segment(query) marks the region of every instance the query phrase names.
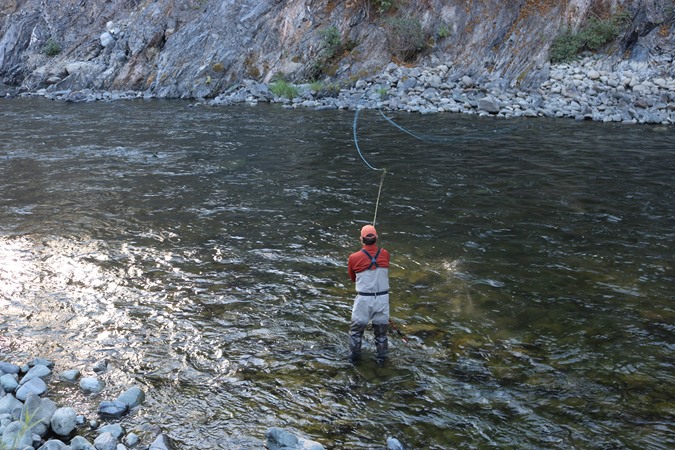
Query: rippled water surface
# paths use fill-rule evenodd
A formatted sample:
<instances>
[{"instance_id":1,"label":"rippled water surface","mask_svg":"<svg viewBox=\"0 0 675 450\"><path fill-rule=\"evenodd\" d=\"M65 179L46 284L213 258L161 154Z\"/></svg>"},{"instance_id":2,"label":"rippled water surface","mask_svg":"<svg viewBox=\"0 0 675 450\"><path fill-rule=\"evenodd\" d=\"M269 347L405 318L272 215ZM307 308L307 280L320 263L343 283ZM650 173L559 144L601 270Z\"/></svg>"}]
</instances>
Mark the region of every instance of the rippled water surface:
<instances>
[{"instance_id":1,"label":"rippled water surface","mask_svg":"<svg viewBox=\"0 0 675 450\"><path fill-rule=\"evenodd\" d=\"M394 332L390 334L391 357L384 369L375 366L370 332L364 362L353 368L347 361L347 330L353 291L346 273L346 258L358 248L358 228L373 219L380 175L363 164L352 139L353 111L287 110L271 105L210 108L179 102L126 102L75 105L34 100L0 100L0 358L21 360L38 355L56 361L56 371L77 368L89 376L94 362L107 358L106 391L93 399L57 382L51 394L92 418L99 400L113 398L135 383L148 391L145 405L124 419L128 429L141 429L143 423L159 424L182 448L262 448L270 426L286 427L334 449L383 449L388 436L395 436L410 449L566 448L673 448L675 444L675 199L675 128L544 120L507 121L458 115L391 115L395 121L425 141L399 131L374 111L362 111L358 124L359 145L371 164L387 170L376 220L382 243L392 254L392 308L394 324L409 338L407 344Z\"/></svg>"}]
</instances>

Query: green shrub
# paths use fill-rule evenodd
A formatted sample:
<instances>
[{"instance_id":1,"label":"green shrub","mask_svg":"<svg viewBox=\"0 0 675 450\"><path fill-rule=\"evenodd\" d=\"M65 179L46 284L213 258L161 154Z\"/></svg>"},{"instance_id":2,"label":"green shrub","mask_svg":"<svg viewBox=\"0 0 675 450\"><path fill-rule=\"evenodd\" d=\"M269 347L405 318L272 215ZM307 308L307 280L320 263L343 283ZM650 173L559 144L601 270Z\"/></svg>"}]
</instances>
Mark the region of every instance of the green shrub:
<instances>
[{"instance_id":1,"label":"green shrub","mask_svg":"<svg viewBox=\"0 0 675 450\"><path fill-rule=\"evenodd\" d=\"M289 99L293 99L297 96L299 92L297 87L286 81L282 79L280 79L270 84L270 91L276 96L281 97L285 97Z\"/></svg>"},{"instance_id":2,"label":"green shrub","mask_svg":"<svg viewBox=\"0 0 675 450\"><path fill-rule=\"evenodd\" d=\"M396 4L396 0L370 0L373 5L377 8L379 12L385 12L390 10L394 8Z\"/></svg>"},{"instance_id":3,"label":"green shrub","mask_svg":"<svg viewBox=\"0 0 675 450\"><path fill-rule=\"evenodd\" d=\"M405 61L409 61L415 58L426 46L426 42L422 26L419 20L410 18L403 18L402 17L389 19L386 23L386 28L389 46L392 53Z\"/></svg>"},{"instance_id":4,"label":"green shrub","mask_svg":"<svg viewBox=\"0 0 675 450\"><path fill-rule=\"evenodd\" d=\"M450 29L448 25L446 23L442 23L439 27L437 32L437 36L440 40L441 39L448 37L450 34Z\"/></svg>"},{"instance_id":5,"label":"green shrub","mask_svg":"<svg viewBox=\"0 0 675 450\"><path fill-rule=\"evenodd\" d=\"M57 41L52 38L49 38L46 42L43 48L43 53L50 57L56 56L60 53L62 49L60 45Z\"/></svg>"},{"instance_id":6,"label":"green shrub","mask_svg":"<svg viewBox=\"0 0 675 450\"><path fill-rule=\"evenodd\" d=\"M338 28L334 26L331 26L318 32L322 39L322 50L315 61L314 60L307 74L309 79L316 79L325 74L330 74L331 66L335 66L335 64L345 52L350 52L359 44L355 41L351 40L343 41ZM331 70L334 72L335 68Z\"/></svg>"},{"instance_id":7,"label":"green shrub","mask_svg":"<svg viewBox=\"0 0 675 450\"><path fill-rule=\"evenodd\" d=\"M585 48L589 50L596 51L605 45L611 42L618 37L620 30L620 22L614 19L604 20L600 20L596 18L591 18L586 28L581 31L580 36Z\"/></svg>"},{"instance_id":8,"label":"green shrub","mask_svg":"<svg viewBox=\"0 0 675 450\"><path fill-rule=\"evenodd\" d=\"M309 87L311 91L318 92L322 91L324 87L324 85L322 82L318 81L314 81L310 83Z\"/></svg>"},{"instance_id":9,"label":"green shrub","mask_svg":"<svg viewBox=\"0 0 675 450\"><path fill-rule=\"evenodd\" d=\"M563 62L571 60L580 52L586 50L593 51L597 51L606 45L614 41L619 35L624 24L630 18L626 13L619 13L607 19L602 20L595 17L591 18L586 25L578 33L574 33L569 30L555 38L550 49L550 60L555 63Z\"/></svg>"},{"instance_id":10,"label":"green shrub","mask_svg":"<svg viewBox=\"0 0 675 450\"><path fill-rule=\"evenodd\" d=\"M343 46L341 36L339 31L336 26L331 26L318 32L322 39L323 45L324 47L322 55L323 59L329 60L335 57L339 53Z\"/></svg>"},{"instance_id":11,"label":"green shrub","mask_svg":"<svg viewBox=\"0 0 675 450\"><path fill-rule=\"evenodd\" d=\"M550 60L554 63L558 63L572 60L579 52L582 46L582 42L579 35L568 30L564 34L557 36L554 40L550 49Z\"/></svg>"}]
</instances>

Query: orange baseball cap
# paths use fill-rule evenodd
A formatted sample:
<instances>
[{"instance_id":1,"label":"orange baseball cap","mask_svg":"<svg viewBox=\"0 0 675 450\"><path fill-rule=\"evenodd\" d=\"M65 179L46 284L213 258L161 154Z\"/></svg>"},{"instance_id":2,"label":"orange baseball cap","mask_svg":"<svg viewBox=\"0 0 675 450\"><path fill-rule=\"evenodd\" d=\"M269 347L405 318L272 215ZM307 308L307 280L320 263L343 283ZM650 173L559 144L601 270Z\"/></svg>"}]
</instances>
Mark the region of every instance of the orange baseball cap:
<instances>
[{"instance_id":1,"label":"orange baseball cap","mask_svg":"<svg viewBox=\"0 0 675 450\"><path fill-rule=\"evenodd\" d=\"M377 233L375 227L372 225L365 225L361 230L361 237L373 237L377 238Z\"/></svg>"}]
</instances>

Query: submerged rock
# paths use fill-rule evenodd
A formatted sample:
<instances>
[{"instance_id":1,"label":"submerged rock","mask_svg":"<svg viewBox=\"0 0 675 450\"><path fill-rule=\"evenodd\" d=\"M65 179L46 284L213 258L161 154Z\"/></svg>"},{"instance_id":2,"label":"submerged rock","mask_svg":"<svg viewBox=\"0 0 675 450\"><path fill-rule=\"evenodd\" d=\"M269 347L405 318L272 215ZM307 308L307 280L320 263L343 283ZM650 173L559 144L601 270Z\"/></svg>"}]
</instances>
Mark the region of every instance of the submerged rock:
<instances>
[{"instance_id":1,"label":"submerged rock","mask_svg":"<svg viewBox=\"0 0 675 450\"><path fill-rule=\"evenodd\" d=\"M134 386L126 391L117 398L117 400L124 403L128 405L129 409L133 408L141 404L145 401L145 392L138 387Z\"/></svg>"},{"instance_id":2,"label":"submerged rock","mask_svg":"<svg viewBox=\"0 0 675 450\"><path fill-rule=\"evenodd\" d=\"M390 438L387 438L387 450L405 450L405 448L398 439L392 437L388 437Z\"/></svg>"},{"instance_id":3,"label":"submerged rock","mask_svg":"<svg viewBox=\"0 0 675 450\"><path fill-rule=\"evenodd\" d=\"M325 450L325 447L321 444L317 442L301 438L289 431L281 428L273 427L268 430L266 434L267 440L267 448L270 450Z\"/></svg>"}]
</instances>

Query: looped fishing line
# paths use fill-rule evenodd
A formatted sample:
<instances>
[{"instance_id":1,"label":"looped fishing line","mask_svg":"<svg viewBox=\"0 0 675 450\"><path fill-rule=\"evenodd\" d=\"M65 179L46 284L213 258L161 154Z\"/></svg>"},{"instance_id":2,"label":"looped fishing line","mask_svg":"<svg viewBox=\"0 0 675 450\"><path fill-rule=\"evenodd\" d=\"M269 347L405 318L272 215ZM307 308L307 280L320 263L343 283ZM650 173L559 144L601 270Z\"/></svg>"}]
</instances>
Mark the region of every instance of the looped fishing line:
<instances>
[{"instance_id":1,"label":"looped fishing line","mask_svg":"<svg viewBox=\"0 0 675 450\"><path fill-rule=\"evenodd\" d=\"M377 213L379 205L384 178L386 174L386 168L377 168L371 165L365 158L362 153L358 143L357 132L357 125L359 110L357 107L356 110L353 125L353 132L354 142L357 150L361 158L367 167L373 170L378 171L382 171L382 174L378 191L377 199L376 203L374 216L372 224L374 227L376 223Z\"/></svg>"},{"instance_id":2,"label":"looped fishing line","mask_svg":"<svg viewBox=\"0 0 675 450\"><path fill-rule=\"evenodd\" d=\"M355 112L355 115L353 123L353 132L354 142L357 150L361 158L367 167L373 170L379 171L385 169L380 169L373 166L366 160L362 153L358 143L357 134L357 124L359 112L360 110L357 108Z\"/></svg>"}]
</instances>

